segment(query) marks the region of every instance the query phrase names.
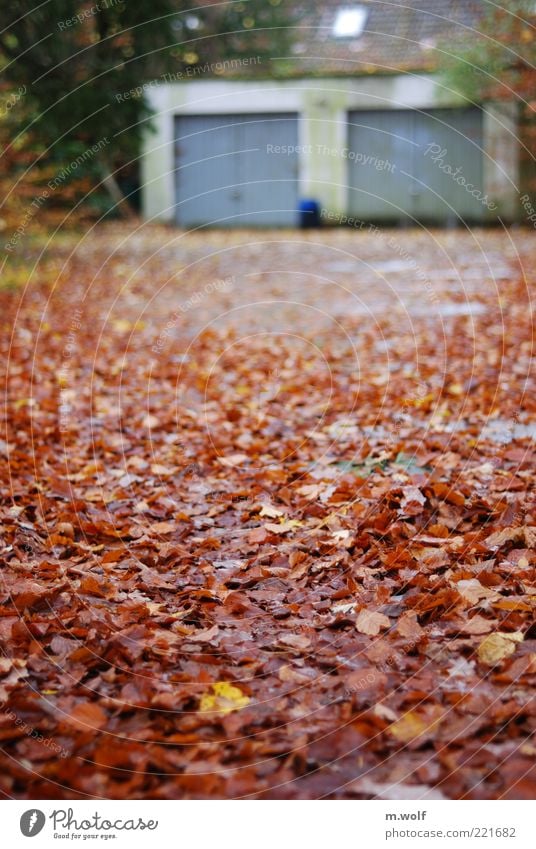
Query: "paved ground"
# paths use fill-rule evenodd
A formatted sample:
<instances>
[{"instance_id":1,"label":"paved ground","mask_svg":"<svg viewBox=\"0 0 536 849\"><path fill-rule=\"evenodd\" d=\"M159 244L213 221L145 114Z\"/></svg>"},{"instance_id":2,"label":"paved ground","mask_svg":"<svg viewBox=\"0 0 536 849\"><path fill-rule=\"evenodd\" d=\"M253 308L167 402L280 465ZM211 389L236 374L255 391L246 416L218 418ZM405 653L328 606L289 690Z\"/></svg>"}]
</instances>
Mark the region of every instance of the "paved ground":
<instances>
[{"instance_id":1,"label":"paved ground","mask_svg":"<svg viewBox=\"0 0 536 849\"><path fill-rule=\"evenodd\" d=\"M516 339L508 336L509 321L532 312L535 234L526 230L425 231L398 229L338 230L310 232L202 232L190 235L168 228L144 228L135 233L110 226L107 237L88 238L79 246L67 272L70 305L80 310L87 333L98 303L102 334L99 356L105 356L109 333L125 333L127 319L132 325L124 343L134 360L151 352L158 365L180 363L185 345L194 360L196 343L206 333L232 339L232 353L240 359L241 347L253 344L276 351L281 340L294 351L313 358L316 367L328 377L331 366L321 351L327 339L339 356L349 355L354 361L346 367L388 386L394 375L412 376L414 391L426 394L428 372L432 385L439 388L458 366L447 353L453 336L461 327L468 340L463 353L463 372L469 375L478 368L481 345L489 345L489 332L498 358ZM522 395L512 404L473 407L469 397L461 409L472 414L491 438L505 440L514 435L534 435L533 424L520 407L514 423L508 418ZM439 424L455 428L465 424L465 417L450 417ZM522 350L515 372L525 374L530 363ZM479 339L481 327L489 328Z\"/></svg>"},{"instance_id":2,"label":"paved ground","mask_svg":"<svg viewBox=\"0 0 536 849\"><path fill-rule=\"evenodd\" d=\"M2 472L0 738L4 743L0 791L16 798L276 797L289 798L534 798L535 640L533 631L535 542L533 314L535 239L533 231L459 231L179 232L169 228L107 225L77 241L63 236L46 250L25 293L2 292L2 345L9 372Z\"/></svg>"}]
</instances>

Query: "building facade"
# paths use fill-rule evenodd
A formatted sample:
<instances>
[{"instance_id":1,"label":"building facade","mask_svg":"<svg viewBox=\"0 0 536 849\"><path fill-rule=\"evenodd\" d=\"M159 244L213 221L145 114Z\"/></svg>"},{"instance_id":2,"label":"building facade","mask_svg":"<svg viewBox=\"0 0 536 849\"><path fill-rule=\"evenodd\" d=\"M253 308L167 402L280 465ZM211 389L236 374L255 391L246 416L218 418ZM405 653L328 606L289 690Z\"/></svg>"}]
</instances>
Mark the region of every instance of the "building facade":
<instances>
[{"instance_id":1,"label":"building facade","mask_svg":"<svg viewBox=\"0 0 536 849\"><path fill-rule=\"evenodd\" d=\"M335 223L349 218L390 223L480 223L515 220L519 201L519 152L515 104L468 103L446 87L434 71L433 54L441 37L452 31L472 32L482 5L474 0L456 0L446 5L435 0L409 0L402 6L371 0L349 6L327 0L323 4L311 2L304 11L304 26L295 43L295 71L285 79L242 78L234 73L218 80L200 75L150 86L145 92L155 113L155 133L147 133L142 160L142 206L144 217L190 228L200 226L295 226L299 201L310 198L318 203L326 220Z\"/></svg>"}]
</instances>

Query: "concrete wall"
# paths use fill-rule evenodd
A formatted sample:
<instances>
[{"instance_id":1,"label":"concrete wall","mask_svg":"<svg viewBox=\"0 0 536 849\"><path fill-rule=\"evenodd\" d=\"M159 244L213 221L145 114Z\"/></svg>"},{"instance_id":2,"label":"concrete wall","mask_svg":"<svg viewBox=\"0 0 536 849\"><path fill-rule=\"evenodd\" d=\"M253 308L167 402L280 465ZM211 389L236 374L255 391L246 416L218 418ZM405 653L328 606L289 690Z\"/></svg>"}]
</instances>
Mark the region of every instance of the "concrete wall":
<instances>
[{"instance_id":1,"label":"concrete wall","mask_svg":"<svg viewBox=\"0 0 536 849\"><path fill-rule=\"evenodd\" d=\"M145 218L171 222L174 218L174 116L179 115L272 112L299 112L299 144L307 146L307 153L300 157L299 172L300 194L317 198L324 207L336 213L346 213L348 160L342 153L347 143L347 112L356 109L423 109L463 105L463 100L454 96L430 76L403 74L404 75L281 81L244 81L198 80L167 83L148 88L147 97L156 114L153 121L157 133L147 134L142 159L142 208ZM484 109L484 192L496 203L504 218L514 217L518 202L518 144L515 128L515 110L491 104ZM341 156L322 154L322 147L341 150Z\"/></svg>"},{"instance_id":2,"label":"concrete wall","mask_svg":"<svg viewBox=\"0 0 536 849\"><path fill-rule=\"evenodd\" d=\"M489 197L496 203L498 208L497 214L506 221L517 219L519 212L519 197L522 192L520 184L520 154L517 124L518 105L512 102L496 104L490 103L486 104L483 119L484 147L483 170L484 188Z\"/></svg>"}]
</instances>

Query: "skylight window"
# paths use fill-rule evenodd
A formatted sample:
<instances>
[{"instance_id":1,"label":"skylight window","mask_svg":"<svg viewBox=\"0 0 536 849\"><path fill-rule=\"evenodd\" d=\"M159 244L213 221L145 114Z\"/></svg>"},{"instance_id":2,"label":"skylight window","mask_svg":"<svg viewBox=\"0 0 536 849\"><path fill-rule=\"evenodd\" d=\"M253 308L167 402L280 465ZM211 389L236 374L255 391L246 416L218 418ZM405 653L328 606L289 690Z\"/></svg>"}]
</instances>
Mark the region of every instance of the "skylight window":
<instances>
[{"instance_id":1,"label":"skylight window","mask_svg":"<svg viewBox=\"0 0 536 849\"><path fill-rule=\"evenodd\" d=\"M338 38L347 38L360 36L363 32L367 17L369 11L363 6L355 6L338 9L333 26L333 35Z\"/></svg>"},{"instance_id":2,"label":"skylight window","mask_svg":"<svg viewBox=\"0 0 536 849\"><path fill-rule=\"evenodd\" d=\"M195 30L199 28L201 24L200 19L195 15L187 15L185 21L187 27L191 30Z\"/></svg>"}]
</instances>

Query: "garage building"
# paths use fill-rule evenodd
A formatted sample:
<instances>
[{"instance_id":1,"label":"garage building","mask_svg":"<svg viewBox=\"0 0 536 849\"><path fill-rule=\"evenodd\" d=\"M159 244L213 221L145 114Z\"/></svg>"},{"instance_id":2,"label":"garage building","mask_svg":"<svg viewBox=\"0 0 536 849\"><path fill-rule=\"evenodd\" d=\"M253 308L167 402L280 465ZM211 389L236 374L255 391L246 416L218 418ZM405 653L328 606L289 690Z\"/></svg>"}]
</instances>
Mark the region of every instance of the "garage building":
<instances>
[{"instance_id":1,"label":"garage building","mask_svg":"<svg viewBox=\"0 0 536 849\"><path fill-rule=\"evenodd\" d=\"M150 85L146 93L156 114L153 122L156 132L147 134L142 160L142 205L144 217L185 227L284 227L296 225L298 202L305 198L315 199L332 222L350 216L366 221L390 223L482 223L516 219L519 200L519 151L515 104L467 103L444 86L434 72L419 69L419 62L429 68L430 33L454 24L440 15L435 0L427 0L416 8L392 6L388 23L374 22L373 13L381 4L327 5L318 25L326 55L315 45L317 59L332 75L315 76L309 46L296 45L297 66L306 72L303 77L277 80L192 78ZM409 13L414 12L413 28L420 32L420 40L399 38L396 16ZM416 71L398 70L392 66L411 55ZM462 0L454 5L467 16L475 6L474 1ZM335 35L343 11L347 15L345 35ZM364 10L358 20L347 13Z\"/></svg>"}]
</instances>

